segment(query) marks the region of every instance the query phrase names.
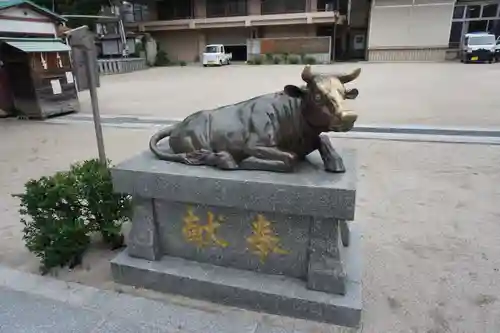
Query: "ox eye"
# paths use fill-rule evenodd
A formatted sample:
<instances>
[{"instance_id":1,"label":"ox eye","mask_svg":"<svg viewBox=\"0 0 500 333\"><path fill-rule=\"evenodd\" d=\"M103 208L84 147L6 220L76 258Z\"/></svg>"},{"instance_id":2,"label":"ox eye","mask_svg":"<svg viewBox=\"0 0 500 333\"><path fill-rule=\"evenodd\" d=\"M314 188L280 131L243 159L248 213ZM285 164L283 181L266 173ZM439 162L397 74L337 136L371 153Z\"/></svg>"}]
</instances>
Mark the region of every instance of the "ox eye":
<instances>
[{"instance_id":1,"label":"ox eye","mask_svg":"<svg viewBox=\"0 0 500 333\"><path fill-rule=\"evenodd\" d=\"M315 94L314 98L316 102L322 101L321 100L322 98L320 94Z\"/></svg>"}]
</instances>

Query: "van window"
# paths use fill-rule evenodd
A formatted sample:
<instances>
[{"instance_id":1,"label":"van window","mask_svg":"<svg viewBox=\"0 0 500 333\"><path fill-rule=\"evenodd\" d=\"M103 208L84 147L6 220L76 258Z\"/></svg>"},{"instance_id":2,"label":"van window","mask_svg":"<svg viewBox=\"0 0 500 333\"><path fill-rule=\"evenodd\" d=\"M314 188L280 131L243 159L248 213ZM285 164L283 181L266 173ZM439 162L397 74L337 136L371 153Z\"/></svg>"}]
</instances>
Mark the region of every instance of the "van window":
<instances>
[{"instance_id":1,"label":"van window","mask_svg":"<svg viewBox=\"0 0 500 333\"><path fill-rule=\"evenodd\" d=\"M205 52L206 53L218 53L219 51L218 52L218 47L216 46L207 46Z\"/></svg>"},{"instance_id":2,"label":"van window","mask_svg":"<svg viewBox=\"0 0 500 333\"><path fill-rule=\"evenodd\" d=\"M470 37L467 45L473 46L478 45L494 45L495 43L495 37L491 35L492 36L480 36Z\"/></svg>"}]
</instances>

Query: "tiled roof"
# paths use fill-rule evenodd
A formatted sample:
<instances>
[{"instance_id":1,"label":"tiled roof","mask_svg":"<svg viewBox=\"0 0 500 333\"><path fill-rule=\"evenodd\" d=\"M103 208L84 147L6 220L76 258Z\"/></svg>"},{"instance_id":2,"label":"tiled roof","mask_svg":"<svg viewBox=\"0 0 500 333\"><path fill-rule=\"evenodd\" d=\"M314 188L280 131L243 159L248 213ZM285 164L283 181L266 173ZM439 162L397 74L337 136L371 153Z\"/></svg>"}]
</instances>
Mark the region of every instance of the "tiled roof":
<instances>
[{"instance_id":1,"label":"tiled roof","mask_svg":"<svg viewBox=\"0 0 500 333\"><path fill-rule=\"evenodd\" d=\"M26 0L0 0L0 10L11 7L18 6L24 4L25 4L31 7L35 10L50 16L59 21L66 21L66 19L55 13L49 10L30 1Z\"/></svg>"}]
</instances>

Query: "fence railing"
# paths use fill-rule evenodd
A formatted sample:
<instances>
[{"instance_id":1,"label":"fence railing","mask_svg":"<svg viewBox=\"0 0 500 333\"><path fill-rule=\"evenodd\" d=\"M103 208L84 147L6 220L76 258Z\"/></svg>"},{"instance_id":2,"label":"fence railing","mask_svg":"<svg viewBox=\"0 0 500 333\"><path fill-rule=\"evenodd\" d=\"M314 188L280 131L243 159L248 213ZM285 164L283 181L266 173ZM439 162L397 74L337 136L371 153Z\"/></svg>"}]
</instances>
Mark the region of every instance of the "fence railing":
<instances>
[{"instance_id":1,"label":"fence railing","mask_svg":"<svg viewBox=\"0 0 500 333\"><path fill-rule=\"evenodd\" d=\"M147 69L146 58L117 58L115 59L98 59L98 66L100 75L106 75L119 74L131 72L136 71Z\"/></svg>"}]
</instances>

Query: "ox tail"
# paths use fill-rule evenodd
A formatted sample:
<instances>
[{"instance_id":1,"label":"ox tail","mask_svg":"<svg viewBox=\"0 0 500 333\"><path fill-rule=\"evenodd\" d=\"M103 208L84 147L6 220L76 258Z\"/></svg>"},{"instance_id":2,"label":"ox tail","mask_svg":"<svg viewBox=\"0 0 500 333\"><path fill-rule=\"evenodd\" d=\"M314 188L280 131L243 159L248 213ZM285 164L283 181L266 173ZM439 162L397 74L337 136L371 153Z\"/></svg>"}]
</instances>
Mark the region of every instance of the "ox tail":
<instances>
[{"instance_id":1,"label":"ox tail","mask_svg":"<svg viewBox=\"0 0 500 333\"><path fill-rule=\"evenodd\" d=\"M156 157L161 160L177 162L186 163L186 154L180 154L170 153L160 150L157 144L162 140L170 136L174 129L175 129L176 125L173 125L160 130L151 137L149 144L150 149Z\"/></svg>"}]
</instances>

